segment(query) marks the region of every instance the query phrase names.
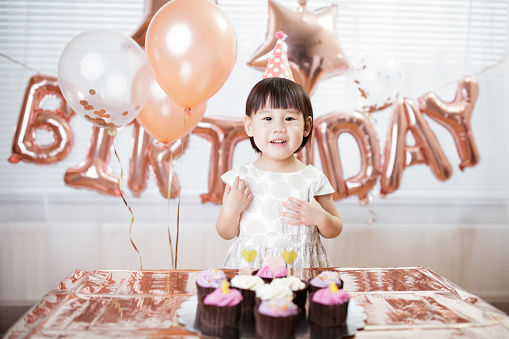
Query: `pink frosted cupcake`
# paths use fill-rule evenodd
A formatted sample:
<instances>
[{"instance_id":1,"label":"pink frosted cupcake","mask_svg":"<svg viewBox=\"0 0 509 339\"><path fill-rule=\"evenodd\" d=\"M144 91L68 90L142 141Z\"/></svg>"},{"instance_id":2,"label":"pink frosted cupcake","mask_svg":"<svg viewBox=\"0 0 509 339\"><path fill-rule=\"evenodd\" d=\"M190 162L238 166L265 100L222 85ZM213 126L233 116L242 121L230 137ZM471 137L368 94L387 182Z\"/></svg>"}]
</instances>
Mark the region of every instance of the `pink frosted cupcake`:
<instances>
[{"instance_id":1,"label":"pink frosted cupcake","mask_svg":"<svg viewBox=\"0 0 509 339\"><path fill-rule=\"evenodd\" d=\"M287 338L291 338L295 336L300 314L300 308L287 298L279 298L281 299L263 300L255 310L255 322L257 338L272 339Z\"/></svg>"},{"instance_id":2,"label":"pink frosted cupcake","mask_svg":"<svg viewBox=\"0 0 509 339\"><path fill-rule=\"evenodd\" d=\"M344 326L346 323L348 305L350 297L346 292L337 288L336 284L331 282L329 287L321 289L310 295L309 312L309 320L311 324L323 327L333 327Z\"/></svg>"},{"instance_id":3,"label":"pink frosted cupcake","mask_svg":"<svg viewBox=\"0 0 509 339\"><path fill-rule=\"evenodd\" d=\"M257 276L263 279L266 283L270 283L274 278L274 273L272 269L267 266L263 266L263 267L256 271L255 270ZM275 278L282 278L287 276L287 270L284 266L280 266L276 271Z\"/></svg>"},{"instance_id":4,"label":"pink frosted cupcake","mask_svg":"<svg viewBox=\"0 0 509 339\"><path fill-rule=\"evenodd\" d=\"M243 299L242 295L238 290L229 288L225 279L222 284L222 288L217 289L203 298L200 306L201 308L199 326L199 328L203 334L212 336L227 337L238 335L238 327L240 315L240 304Z\"/></svg>"},{"instance_id":5,"label":"pink frosted cupcake","mask_svg":"<svg viewBox=\"0 0 509 339\"><path fill-rule=\"evenodd\" d=\"M203 297L217 289L222 287L222 281L227 280L226 274L222 271L217 269L207 269L199 273L196 281L198 300L201 300Z\"/></svg>"},{"instance_id":6,"label":"pink frosted cupcake","mask_svg":"<svg viewBox=\"0 0 509 339\"><path fill-rule=\"evenodd\" d=\"M323 271L316 276L316 277L309 280L309 290L310 294L315 292L320 289L329 287L332 281L339 289L343 289L343 282L340 277L339 272L335 271Z\"/></svg>"}]
</instances>

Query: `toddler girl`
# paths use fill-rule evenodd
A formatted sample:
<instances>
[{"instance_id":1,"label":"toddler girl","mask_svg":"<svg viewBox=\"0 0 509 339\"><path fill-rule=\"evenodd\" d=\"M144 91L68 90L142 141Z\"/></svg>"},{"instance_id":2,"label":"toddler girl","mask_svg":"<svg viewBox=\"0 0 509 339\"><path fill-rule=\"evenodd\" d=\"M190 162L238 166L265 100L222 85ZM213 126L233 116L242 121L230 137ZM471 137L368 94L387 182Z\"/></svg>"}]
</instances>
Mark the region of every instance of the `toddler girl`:
<instances>
[{"instance_id":1,"label":"toddler girl","mask_svg":"<svg viewBox=\"0 0 509 339\"><path fill-rule=\"evenodd\" d=\"M320 235L326 238L335 238L341 233L343 225L332 197L333 189L326 176L312 165L306 165L293 155L303 148L311 137L313 126L313 114L310 99L303 87L291 80L284 78L266 78L257 83L250 92L246 104L245 129L255 150L260 155L256 161L233 169L221 176L226 185L223 200L223 204L216 225L217 232L225 239L235 239L228 252L222 268L260 268L267 257L279 257L285 252L295 258L292 267L330 267L331 263L321 242ZM256 257L249 263L246 258L248 253L255 253Z\"/></svg>"}]
</instances>

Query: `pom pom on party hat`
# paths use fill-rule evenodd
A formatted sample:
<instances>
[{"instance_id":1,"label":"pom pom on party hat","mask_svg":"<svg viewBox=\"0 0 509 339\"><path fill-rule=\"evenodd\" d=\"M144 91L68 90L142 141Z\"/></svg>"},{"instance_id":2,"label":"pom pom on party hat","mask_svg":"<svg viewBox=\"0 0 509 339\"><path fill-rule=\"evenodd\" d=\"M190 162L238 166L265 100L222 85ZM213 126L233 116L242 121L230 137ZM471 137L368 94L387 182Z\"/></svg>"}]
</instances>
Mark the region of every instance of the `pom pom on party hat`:
<instances>
[{"instance_id":1,"label":"pom pom on party hat","mask_svg":"<svg viewBox=\"0 0 509 339\"><path fill-rule=\"evenodd\" d=\"M276 33L277 41L271 57L268 62L266 68L263 79L277 77L281 78L285 78L289 80L295 81L293 77L292 72L290 67L285 49L284 40L287 36L281 31Z\"/></svg>"}]
</instances>

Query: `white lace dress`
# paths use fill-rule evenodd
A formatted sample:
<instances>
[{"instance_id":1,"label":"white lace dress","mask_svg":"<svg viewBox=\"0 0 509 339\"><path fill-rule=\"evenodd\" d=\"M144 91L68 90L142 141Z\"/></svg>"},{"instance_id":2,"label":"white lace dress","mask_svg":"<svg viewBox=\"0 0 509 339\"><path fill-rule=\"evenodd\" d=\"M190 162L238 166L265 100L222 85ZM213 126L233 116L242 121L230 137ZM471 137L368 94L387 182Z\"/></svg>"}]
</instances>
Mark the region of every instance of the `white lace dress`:
<instances>
[{"instance_id":1,"label":"white lace dress","mask_svg":"<svg viewBox=\"0 0 509 339\"><path fill-rule=\"evenodd\" d=\"M252 162L227 172L221 177L224 182L231 186L237 176L245 180L253 195L253 199L242 213L240 220L240 230L229 250L223 264L223 268L261 268L265 257L276 256L281 256L284 251L291 253L295 251L297 255L290 267L330 267L331 263L321 242L317 226L295 225L289 225L281 215L282 210L288 210L280 204L292 197L309 202L316 196L330 194L334 191L327 178L321 171L310 165L299 171L291 173L270 172L256 168ZM244 250L249 251L255 250L257 254L254 260L249 263L243 256Z\"/></svg>"}]
</instances>

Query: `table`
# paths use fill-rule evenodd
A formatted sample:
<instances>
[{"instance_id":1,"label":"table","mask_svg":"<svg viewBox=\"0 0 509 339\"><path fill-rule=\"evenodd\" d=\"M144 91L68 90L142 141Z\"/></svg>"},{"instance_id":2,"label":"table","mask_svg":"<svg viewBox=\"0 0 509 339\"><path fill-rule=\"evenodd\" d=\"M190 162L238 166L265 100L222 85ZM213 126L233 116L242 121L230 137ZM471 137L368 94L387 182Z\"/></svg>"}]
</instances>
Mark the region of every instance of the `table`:
<instances>
[{"instance_id":1,"label":"table","mask_svg":"<svg viewBox=\"0 0 509 339\"><path fill-rule=\"evenodd\" d=\"M41 338L53 337L70 338L83 337L106 338L112 337L169 338L186 338L199 337L196 333L187 331L177 320L176 313L182 303L196 293L195 283L199 270L147 270L139 271L117 270L86 271L76 270L73 274L61 281L55 289L49 292L12 326L4 338ZM469 293L425 267L405 267L401 268L333 268L339 271L344 282L344 288L356 303L364 308L367 318L365 328L356 333L355 338L453 338L464 337L487 338L509 338L509 317L503 312L495 308L478 297ZM314 277L321 269L290 269L289 273L304 279ZM229 278L237 274L249 274L250 270L224 270Z\"/></svg>"}]
</instances>

